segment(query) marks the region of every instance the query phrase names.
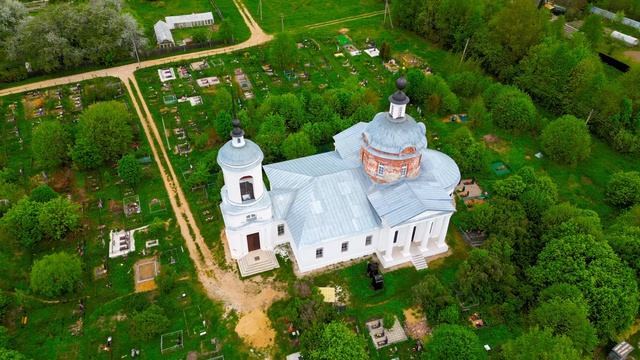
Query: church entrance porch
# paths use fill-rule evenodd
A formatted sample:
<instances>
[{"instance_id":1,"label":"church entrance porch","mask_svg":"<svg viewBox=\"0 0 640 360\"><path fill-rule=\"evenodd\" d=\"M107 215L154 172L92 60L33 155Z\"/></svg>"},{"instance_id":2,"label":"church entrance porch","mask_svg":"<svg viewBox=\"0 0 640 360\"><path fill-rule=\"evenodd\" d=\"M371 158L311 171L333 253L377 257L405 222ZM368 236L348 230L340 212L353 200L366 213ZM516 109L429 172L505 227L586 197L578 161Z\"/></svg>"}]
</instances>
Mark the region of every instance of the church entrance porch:
<instances>
[{"instance_id":1,"label":"church entrance porch","mask_svg":"<svg viewBox=\"0 0 640 360\"><path fill-rule=\"evenodd\" d=\"M259 250L250 251L249 253L241 258L237 261L241 277L246 277L274 269L280 267L274 252L259 249Z\"/></svg>"},{"instance_id":2,"label":"church entrance porch","mask_svg":"<svg viewBox=\"0 0 640 360\"><path fill-rule=\"evenodd\" d=\"M441 254L447 252L448 247L445 243L443 247L436 246L435 240L432 242L428 243L426 247L422 247L420 243L411 243L408 249L410 252L406 253L404 247L394 247L393 246L390 259L387 255L385 251L379 251L376 253L377 257L384 268L390 268L407 263L411 263L417 270L421 270L427 268L427 263L425 259L426 258Z\"/></svg>"},{"instance_id":3,"label":"church entrance porch","mask_svg":"<svg viewBox=\"0 0 640 360\"><path fill-rule=\"evenodd\" d=\"M260 248L260 234L258 233L247 234L247 243L248 251L250 252L261 249Z\"/></svg>"}]
</instances>

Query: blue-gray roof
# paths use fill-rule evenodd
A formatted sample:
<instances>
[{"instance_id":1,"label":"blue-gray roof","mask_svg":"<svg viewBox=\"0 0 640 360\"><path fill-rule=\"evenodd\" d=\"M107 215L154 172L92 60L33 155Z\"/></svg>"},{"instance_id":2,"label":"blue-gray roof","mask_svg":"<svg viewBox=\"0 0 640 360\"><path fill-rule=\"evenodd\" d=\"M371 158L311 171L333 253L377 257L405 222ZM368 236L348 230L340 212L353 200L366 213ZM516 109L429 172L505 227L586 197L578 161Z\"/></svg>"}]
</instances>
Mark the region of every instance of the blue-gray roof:
<instances>
[{"instance_id":1,"label":"blue-gray roof","mask_svg":"<svg viewBox=\"0 0 640 360\"><path fill-rule=\"evenodd\" d=\"M241 169L255 165L263 160L264 156L259 146L250 140L244 139L245 143L243 147L234 147L231 140L223 145L218 152L217 158L217 162L221 167L232 171Z\"/></svg>"},{"instance_id":2,"label":"blue-gray roof","mask_svg":"<svg viewBox=\"0 0 640 360\"><path fill-rule=\"evenodd\" d=\"M388 185L374 184L363 170L357 154L361 145L360 141L365 123L360 123L334 136L336 150L303 158L265 165L264 169L270 180L274 217L286 220L294 242L298 246L313 245L354 234L363 233L380 227L382 221L393 227L428 211L439 213L456 211L449 195L461 178L456 164L449 156L434 150L423 149L420 175L415 179L402 181Z\"/></svg>"},{"instance_id":3,"label":"blue-gray roof","mask_svg":"<svg viewBox=\"0 0 640 360\"><path fill-rule=\"evenodd\" d=\"M412 147L418 152L427 147L426 133L426 129L424 124L416 122L411 116L407 114L402 119L392 119L391 115L387 112L379 112L374 118L366 127L363 133L366 137L369 145L373 148L380 151L392 154L398 154L407 148Z\"/></svg>"}]
</instances>

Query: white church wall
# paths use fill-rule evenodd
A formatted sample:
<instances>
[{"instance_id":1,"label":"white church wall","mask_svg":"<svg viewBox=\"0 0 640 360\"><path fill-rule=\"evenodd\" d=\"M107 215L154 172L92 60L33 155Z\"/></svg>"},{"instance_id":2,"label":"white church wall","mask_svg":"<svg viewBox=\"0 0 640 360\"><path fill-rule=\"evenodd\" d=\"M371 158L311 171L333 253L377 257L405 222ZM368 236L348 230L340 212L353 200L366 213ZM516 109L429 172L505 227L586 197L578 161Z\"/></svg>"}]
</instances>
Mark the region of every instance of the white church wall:
<instances>
[{"instance_id":1,"label":"white church wall","mask_svg":"<svg viewBox=\"0 0 640 360\"><path fill-rule=\"evenodd\" d=\"M258 221L269 221L273 218L272 210L271 206L266 207L261 209L255 209L255 207L247 206L245 211L241 213L237 214L233 214L223 213L224 222L226 227L234 229L239 228L253 222Z\"/></svg>"},{"instance_id":2,"label":"white church wall","mask_svg":"<svg viewBox=\"0 0 640 360\"><path fill-rule=\"evenodd\" d=\"M238 259L248 254L249 250L248 247L247 236L258 232L260 240L260 250L273 250L275 246L273 241L272 224L263 222L256 222L253 224L242 228L238 230L225 229L230 252L233 259Z\"/></svg>"},{"instance_id":3,"label":"white church wall","mask_svg":"<svg viewBox=\"0 0 640 360\"><path fill-rule=\"evenodd\" d=\"M307 272L343 262L363 257L374 253L376 249L375 243L376 243L378 230L374 230L369 233L365 233L332 240L314 245L304 246L296 249L294 243L292 246L300 272ZM316 251L321 247L323 254L321 258L316 258ZM348 247L347 251L342 252L342 244L348 242ZM371 236L371 244L367 245L367 236Z\"/></svg>"}]
</instances>

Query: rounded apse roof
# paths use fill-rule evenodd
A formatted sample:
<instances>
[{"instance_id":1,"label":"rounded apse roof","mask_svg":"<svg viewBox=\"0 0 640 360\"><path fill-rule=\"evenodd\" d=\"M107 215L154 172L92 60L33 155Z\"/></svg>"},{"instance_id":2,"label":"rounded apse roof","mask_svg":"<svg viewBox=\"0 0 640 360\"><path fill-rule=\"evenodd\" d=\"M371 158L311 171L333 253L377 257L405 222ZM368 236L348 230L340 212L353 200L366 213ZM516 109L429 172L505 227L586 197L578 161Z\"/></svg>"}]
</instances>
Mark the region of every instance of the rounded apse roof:
<instances>
[{"instance_id":1,"label":"rounded apse roof","mask_svg":"<svg viewBox=\"0 0 640 360\"><path fill-rule=\"evenodd\" d=\"M259 146L250 140L244 138L245 146L238 147L234 147L231 140L223 145L218 152L217 159L218 164L224 169L231 170L245 168L249 167L261 162L263 160L264 156Z\"/></svg>"},{"instance_id":2,"label":"rounded apse roof","mask_svg":"<svg viewBox=\"0 0 640 360\"><path fill-rule=\"evenodd\" d=\"M410 115L406 114L401 122L399 119L393 119L388 112L379 112L367 126L363 133L369 146L379 151L394 154L400 154L406 149L412 147L418 152L427 147L426 128L424 124L415 121Z\"/></svg>"}]
</instances>

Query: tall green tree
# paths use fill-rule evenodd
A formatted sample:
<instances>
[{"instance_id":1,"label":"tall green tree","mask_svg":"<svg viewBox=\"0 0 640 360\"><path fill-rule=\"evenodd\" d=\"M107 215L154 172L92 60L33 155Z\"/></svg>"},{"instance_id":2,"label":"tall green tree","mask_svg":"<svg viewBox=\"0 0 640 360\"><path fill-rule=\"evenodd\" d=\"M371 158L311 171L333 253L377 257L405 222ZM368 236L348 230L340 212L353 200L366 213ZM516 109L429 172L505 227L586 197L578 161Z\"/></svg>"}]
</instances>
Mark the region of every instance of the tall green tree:
<instances>
[{"instance_id":1,"label":"tall green tree","mask_svg":"<svg viewBox=\"0 0 640 360\"><path fill-rule=\"evenodd\" d=\"M39 214L43 204L24 198L17 202L2 218L3 228L17 240L22 244L29 247L42 240L44 235L39 222Z\"/></svg>"},{"instance_id":2,"label":"tall green tree","mask_svg":"<svg viewBox=\"0 0 640 360\"><path fill-rule=\"evenodd\" d=\"M360 359L365 360L369 358L364 339L360 336L356 334L343 323L335 322L328 323L330 324L320 325L320 329L303 333L301 341L301 347L302 353L305 359L314 360L345 360Z\"/></svg>"},{"instance_id":3,"label":"tall green tree","mask_svg":"<svg viewBox=\"0 0 640 360\"><path fill-rule=\"evenodd\" d=\"M80 224L80 213L79 206L64 197L57 197L43 204L38 215L38 219L39 227L42 231L44 235L54 240L60 240L69 232L76 229Z\"/></svg>"},{"instance_id":4,"label":"tall green tree","mask_svg":"<svg viewBox=\"0 0 640 360\"><path fill-rule=\"evenodd\" d=\"M486 352L483 348L477 335L468 327L457 325L444 324L435 328L432 334L431 339L425 346L425 350L422 358L426 360L449 360L454 359L479 360L487 358Z\"/></svg>"},{"instance_id":5,"label":"tall green tree","mask_svg":"<svg viewBox=\"0 0 640 360\"><path fill-rule=\"evenodd\" d=\"M581 289L589 306L589 318L596 328L600 336L613 337L632 323L638 309L637 284L633 272L624 264L620 260L608 244L589 235L571 235L549 241L539 256L536 264L529 272L529 277L533 285L540 289L555 284L561 283L574 284Z\"/></svg>"},{"instance_id":6,"label":"tall green tree","mask_svg":"<svg viewBox=\"0 0 640 360\"><path fill-rule=\"evenodd\" d=\"M68 160L68 156L70 141L69 135L58 120L49 120L42 123L35 128L32 134L32 140L31 147L34 159L37 165L46 169L53 170L57 168Z\"/></svg>"},{"instance_id":7,"label":"tall green tree","mask_svg":"<svg viewBox=\"0 0 640 360\"><path fill-rule=\"evenodd\" d=\"M486 155L486 149L483 142L476 141L473 136L470 130L466 127L461 127L455 131L450 139L446 144L443 150L454 159L464 177L469 177L470 175L479 173L487 168Z\"/></svg>"},{"instance_id":8,"label":"tall green tree","mask_svg":"<svg viewBox=\"0 0 640 360\"><path fill-rule=\"evenodd\" d=\"M540 139L543 150L549 157L555 161L567 164L573 165L589 157L591 150L591 136L585 122L571 115L565 115L548 124L543 131Z\"/></svg>"},{"instance_id":9,"label":"tall green tree","mask_svg":"<svg viewBox=\"0 0 640 360\"><path fill-rule=\"evenodd\" d=\"M82 267L80 259L76 255L72 255L65 252L60 252L47 255L40 259L35 261L30 274L30 286L34 292L50 297L55 297L72 292L77 288L82 276Z\"/></svg>"},{"instance_id":10,"label":"tall green tree","mask_svg":"<svg viewBox=\"0 0 640 360\"><path fill-rule=\"evenodd\" d=\"M169 326L170 322L165 313L164 309L154 303L142 311L135 314L131 321L131 329L134 334L141 339L148 340L163 333Z\"/></svg>"},{"instance_id":11,"label":"tall green tree","mask_svg":"<svg viewBox=\"0 0 640 360\"><path fill-rule=\"evenodd\" d=\"M283 117L279 115L267 115L265 118L256 137L256 141L265 153L265 159L267 163L281 159L282 153L281 146L287 135L287 131Z\"/></svg>"},{"instance_id":12,"label":"tall green tree","mask_svg":"<svg viewBox=\"0 0 640 360\"><path fill-rule=\"evenodd\" d=\"M127 154L120 159L118 163L118 174L121 179L129 186L134 187L140 182L142 175L142 171L141 166L135 156L131 154Z\"/></svg>"},{"instance_id":13,"label":"tall green tree","mask_svg":"<svg viewBox=\"0 0 640 360\"><path fill-rule=\"evenodd\" d=\"M589 354L594 349L598 342L596 331L590 323L588 319L588 305L583 301L572 299L556 299L558 298L540 303L530 314L531 322L542 329L549 329L554 336L565 336L571 340L575 349L585 355Z\"/></svg>"},{"instance_id":14,"label":"tall green tree","mask_svg":"<svg viewBox=\"0 0 640 360\"><path fill-rule=\"evenodd\" d=\"M76 137L76 143L72 152L72 157L75 163L81 168L92 169L99 167L105 162L112 162L117 160L126 153L133 137L131 127L129 123L130 115L123 102L109 101L94 104L90 106L81 114Z\"/></svg>"},{"instance_id":15,"label":"tall green tree","mask_svg":"<svg viewBox=\"0 0 640 360\"><path fill-rule=\"evenodd\" d=\"M276 69L280 71L290 70L296 63L298 56L297 44L289 33L278 33L275 37L270 46L270 59Z\"/></svg>"},{"instance_id":16,"label":"tall green tree","mask_svg":"<svg viewBox=\"0 0 640 360\"><path fill-rule=\"evenodd\" d=\"M499 85L488 88L483 95L495 125L505 130L522 131L535 128L537 120L537 113L534 105L530 97L525 93L513 86L503 86Z\"/></svg>"},{"instance_id":17,"label":"tall green tree","mask_svg":"<svg viewBox=\"0 0 640 360\"><path fill-rule=\"evenodd\" d=\"M554 336L550 330L542 330L535 328L515 339L509 341L502 346L501 359L520 360L543 359L554 360L578 360L582 359L577 350L573 348L573 344L569 338L562 336Z\"/></svg>"},{"instance_id":18,"label":"tall green tree","mask_svg":"<svg viewBox=\"0 0 640 360\"><path fill-rule=\"evenodd\" d=\"M45 203L57 197L58 197L58 193L53 190L52 188L45 184L43 184L33 189L30 195L30 199L37 202L41 203Z\"/></svg>"},{"instance_id":19,"label":"tall green tree","mask_svg":"<svg viewBox=\"0 0 640 360\"><path fill-rule=\"evenodd\" d=\"M286 159L294 159L311 155L315 154L316 150L315 146L311 142L307 134L301 131L287 136L282 145L282 151Z\"/></svg>"},{"instance_id":20,"label":"tall green tree","mask_svg":"<svg viewBox=\"0 0 640 360\"><path fill-rule=\"evenodd\" d=\"M628 172L620 172L613 174L610 178L606 188L606 200L612 205L618 208L626 208L634 205L640 203L640 172L636 171L630 171Z\"/></svg>"},{"instance_id":21,"label":"tall green tree","mask_svg":"<svg viewBox=\"0 0 640 360\"><path fill-rule=\"evenodd\" d=\"M597 49L600 44L602 43L604 35L604 26L602 22L602 18L596 14L591 14L585 18L583 24L580 28L580 31L584 33L586 38L591 44L592 48Z\"/></svg>"}]
</instances>

